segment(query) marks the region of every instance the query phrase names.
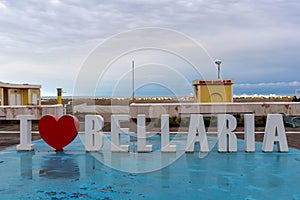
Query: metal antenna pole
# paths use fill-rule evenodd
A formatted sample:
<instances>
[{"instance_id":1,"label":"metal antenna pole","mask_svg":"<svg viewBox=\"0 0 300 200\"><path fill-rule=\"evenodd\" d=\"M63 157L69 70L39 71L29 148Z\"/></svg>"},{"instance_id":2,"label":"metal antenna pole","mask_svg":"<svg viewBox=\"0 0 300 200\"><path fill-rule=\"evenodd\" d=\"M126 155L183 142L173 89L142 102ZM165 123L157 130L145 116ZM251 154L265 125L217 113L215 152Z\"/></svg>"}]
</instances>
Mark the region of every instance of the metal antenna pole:
<instances>
[{"instance_id":1,"label":"metal antenna pole","mask_svg":"<svg viewBox=\"0 0 300 200\"><path fill-rule=\"evenodd\" d=\"M135 65L134 60L132 60L132 102L134 102L134 89L135 91L134 82L134 63Z\"/></svg>"},{"instance_id":2,"label":"metal antenna pole","mask_svg":"<svg viewBox=\"0 0 300 200\"><path fill-rule=\"evenodd\" d=\"M215 60L215 63L218 67L218 79L220 79L220 66L222 62L220 61L222 60Z\"/></svg>"},{"instance_id":3,"label":"metal antenna pole","mask_svg":"<svg viewBox=\"0 0 300 200\"><path fill-rule=\"evenodd\" d=\"M218 79L220 79L220 64L218 64Z\"/></svg>"}]
</instances>

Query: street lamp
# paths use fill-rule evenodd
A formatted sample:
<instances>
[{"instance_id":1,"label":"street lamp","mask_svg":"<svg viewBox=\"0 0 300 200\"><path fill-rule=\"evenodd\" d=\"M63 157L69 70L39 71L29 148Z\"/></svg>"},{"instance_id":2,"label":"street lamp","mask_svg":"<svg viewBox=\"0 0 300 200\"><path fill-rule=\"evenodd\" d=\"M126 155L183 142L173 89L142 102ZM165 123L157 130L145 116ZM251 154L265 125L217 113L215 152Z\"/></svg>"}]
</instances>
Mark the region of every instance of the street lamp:
<instances>
[{"instance_id":1,"label":"street lamp","mask_svg":"<svg viewBox=\"0 0 300 200\"><path fill-rule=\"evenodd\" d=\"M220 79L220 70L221 60L215 60L215 64L218 65L218 79Z\"/></svg>"},{"instance_id":2,"label":"street lamp","mask_svg":"<svg viewBox=\"0 0 300 200\"><path fill-rule=\"evenodd\" d=\"M134 74L135 76L134 71L134 66L135 68L134 64L135 66L134 60L132 60L132 101L134 104L134 97L135 99L134 94L135 87L134 83L135 79Z\"/></svg>"}]
</instances>

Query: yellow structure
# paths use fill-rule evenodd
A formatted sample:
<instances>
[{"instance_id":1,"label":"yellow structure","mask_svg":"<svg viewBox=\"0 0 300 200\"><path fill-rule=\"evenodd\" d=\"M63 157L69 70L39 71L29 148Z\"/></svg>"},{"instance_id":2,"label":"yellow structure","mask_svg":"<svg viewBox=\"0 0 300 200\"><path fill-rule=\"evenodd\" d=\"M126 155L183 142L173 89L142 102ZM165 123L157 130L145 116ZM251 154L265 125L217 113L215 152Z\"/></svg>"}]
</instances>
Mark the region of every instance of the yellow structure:
<instances>
[{"instance_id":1,"label":"yellow structure","mask_svg":"<svg viewBox=\"0 0 300 200\"><path fill-rule=\"evenodd\" d=\"M216 80L195 80L193 81L195 102L199 102L203 103L208 102L206 103L217 102L233 102L233 80L231 79L227 79L221 80L223 79L218 79Z\"/></svg>"},{"instance_id":2,"label":"yellow structure","mask_svg":"<svg viewBox=\"0 0 300 200\"><path fill-rule=\"evenodd\" d=\"M62 88L57 88L57 104L63 104L62 99Z\"/></svg>"},{"instance_id":3,"label":"yellow structure","mask_svg":"<svg viewBox=\"0 0 300 200\"><path fill-rule=\"evenodd\" d=\"M23 84L16 84L6 83L0 82L0 104L1 106L10 105L41 105L40 91L41 85Z\"/></svg>"}]
</instances>

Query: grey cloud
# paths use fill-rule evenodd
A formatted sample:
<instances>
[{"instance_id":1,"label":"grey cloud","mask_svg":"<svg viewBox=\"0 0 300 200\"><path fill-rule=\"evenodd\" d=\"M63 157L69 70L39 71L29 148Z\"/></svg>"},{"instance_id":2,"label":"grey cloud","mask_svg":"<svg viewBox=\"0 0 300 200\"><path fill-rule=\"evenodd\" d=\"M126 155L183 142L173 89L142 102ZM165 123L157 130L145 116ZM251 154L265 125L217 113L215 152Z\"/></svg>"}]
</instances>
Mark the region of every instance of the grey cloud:
<instances>
[{"instance_id":1,"label":"grey cloud","mask_svg":"<svg viewBox=\"0 0 300 200\"><path fill-rule=\"evenodd\" d=\"M218 57L224 60L224 76L233 77L240 83L244 81L257 82L288 79L288 81L299 80L296 73L288 74L292 71L297 71L297 64L300 60L298 55L300 43L299 35L300 31L300 3L296 0L278 0L274 1L266 0L253 1L249 0L238 1L232 0L225 1L221 0L187 0L173 1L169 0L155 1L137 1L129 0L107 1L61 0L43 1L32 0L24 1L0 1L0 52L0 66L8 68L6 78L10 74L11 80L15 80L10 68L17 62L20 67L26 66L28 70L43 67L45 71L57 70L63 67L67 70L77 71L89 51L100 42L114 34L131 29L143 27L161 27L173 29L184 33L198 41L211 53L212 57ZM71 80L71 75L66 75L66 80ZM42 74L44 70L40 70L37 74ZM268 78L262 72L269 73Z\"/></svg>"}]
</instances>

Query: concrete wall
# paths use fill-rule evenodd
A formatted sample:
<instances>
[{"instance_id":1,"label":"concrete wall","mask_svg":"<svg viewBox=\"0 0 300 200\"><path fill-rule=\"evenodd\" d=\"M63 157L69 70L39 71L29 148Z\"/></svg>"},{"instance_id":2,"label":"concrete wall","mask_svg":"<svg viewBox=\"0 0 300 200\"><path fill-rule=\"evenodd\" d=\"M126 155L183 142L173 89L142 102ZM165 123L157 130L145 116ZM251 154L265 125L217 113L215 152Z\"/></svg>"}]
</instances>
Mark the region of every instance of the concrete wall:
<instances>
[{"instance_id":1,"label":"concrete wall","mask_svg":"<svg viewBox=\"0 0 300 200\"><path fill-rule=\"evenodd\" d=\"M296 116L300 116L300 102L260 102L256 103L154 103L136 104L134 103L129 106L113 106L89 105L85 104L77 105L73 107L73 113L83 113L98 114L104 117L105 122L109 122L112 120L110 118L111 114L130 114L130 118L136 118L137 114L146 114L146 118L160 118L160 114L168 114L171 116L177 116L187 114L194 114L201 113L199 114L224 113L233 113L231 114L239 113L241 114L252 113L258 116L266 116L267 114L284 113L287 115ZM45 114L46 112L52 113L51 109L47 111L45 106L44 110Z\"/></svg>"},{"instance_id":2,"label":"concrete wall","mask_svg":"<svg viewBox=\"0 0 300 200\"><path fill-rule=\"evenodd\" d=\"M184 114L206 114L217 113L215 114L224 113L238 113L243 114L248 113L252 113L258 116L264 116L268 114L283 113L287 115L297 116L300 115L300 102L260 102L256 103L186 103L152 104L130 104L130 114L131 118L136 118L137 114L146 114L146 117L153 118L159 118L161 114L168 114L171 116L178 116Z\"/></svg>"},{"instance_id":3,"label":"concrete wall","mask_svg":"<svg viewBox=\"0 0 300 200\"><path fill-rule=\"evenodd\" d=\"M104 118L105 122L110 122L111 120L111 114L129 114L130 107L128 105L126 106L120 106L118 105L114 106L110 106L92 105L88 105L85 103L83 104L73 106L73 113L81 113L98 114L102 116Z\"/></svg>"},{"instance_id":4,"label":"concrete wall","mask_svg":"<svg viewBox=\"0 0 300 200\"><path fill-rule=\"evenodd\" d=\"M9 120L15 120L18 114L19 115L34 115L37 120L41 118L43 116L48 114L55 115L59 117L63 115L64 114L64 110L63 105L46 105L40 106L36 105L38 106L0 106L0 116L1 118L5 118Z\"/></svg>"}]
</instances>

